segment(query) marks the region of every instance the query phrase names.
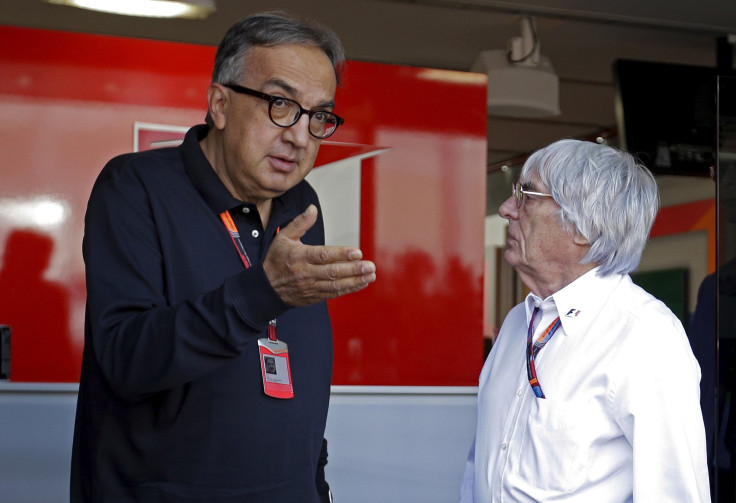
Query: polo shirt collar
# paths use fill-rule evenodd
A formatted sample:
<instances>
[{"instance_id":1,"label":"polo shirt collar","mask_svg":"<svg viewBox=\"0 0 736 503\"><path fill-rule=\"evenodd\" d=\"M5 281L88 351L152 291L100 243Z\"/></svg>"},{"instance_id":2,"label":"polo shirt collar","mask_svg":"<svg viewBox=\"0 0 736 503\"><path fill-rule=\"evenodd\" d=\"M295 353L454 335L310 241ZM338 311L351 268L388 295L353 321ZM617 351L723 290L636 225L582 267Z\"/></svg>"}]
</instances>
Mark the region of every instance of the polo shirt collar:
<instances>
[{"instance_id":1,"label":"polo shirt collar","mask_svg":"<svg viewBox=\"0 0 736 503\"><path fill-rule=\"evenodd\" d=\"M256 209L255 204L245 203L232 196L215 172L205 155L199 142L207 136L209 129L207 125L202 124L193 127L188 130L182 143L179 147L184 168L192 183L213 212L218 215L225 211L247 206L254 210ZM273 199L270 222L274 222L276 226L280 226L294 218L297 212L293 205L287 203L291 195L291 190Z\"/></svg>"},{"instance_id":2,"label":"polo shirt collar","mask_svg":"<svg viewBox=\"0 0 736 503\"><path fill-rule=\"evenodd\" d=\"M183 142L179 147L185 171L191 180L194 186L214 213L218 215L223 212L242 205L241 201L232 196L215 172L205 155L199 143L203 139L207 136L209 128L205 125L200 125L190 128L187 132Z\"/></svg>"}]
</instances>

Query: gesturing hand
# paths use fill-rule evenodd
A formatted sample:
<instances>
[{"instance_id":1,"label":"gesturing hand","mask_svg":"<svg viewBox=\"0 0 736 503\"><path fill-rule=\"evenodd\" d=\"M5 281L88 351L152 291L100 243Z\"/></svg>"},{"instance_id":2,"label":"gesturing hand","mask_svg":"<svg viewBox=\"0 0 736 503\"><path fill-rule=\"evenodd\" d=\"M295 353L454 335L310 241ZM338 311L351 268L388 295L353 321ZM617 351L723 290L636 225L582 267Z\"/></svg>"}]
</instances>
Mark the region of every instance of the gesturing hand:
<instances>
[{"instance_id":1,"label":"gesturing hand","mask_svg":"<svg viewBox=\"0 0 736 503\"><path fill-rule=\"evenodd\" d=\"M373 262L362 260L362 251L352 247L330 246L312 246L303 244L300 239L316 221L318 212L314 205L310 205L305 211L279 232L268 251L263 264L264 270L272 286L284 301L293 306L303 306L358 291L376 280L376 268Z\"/></svg>"}]
</instances>

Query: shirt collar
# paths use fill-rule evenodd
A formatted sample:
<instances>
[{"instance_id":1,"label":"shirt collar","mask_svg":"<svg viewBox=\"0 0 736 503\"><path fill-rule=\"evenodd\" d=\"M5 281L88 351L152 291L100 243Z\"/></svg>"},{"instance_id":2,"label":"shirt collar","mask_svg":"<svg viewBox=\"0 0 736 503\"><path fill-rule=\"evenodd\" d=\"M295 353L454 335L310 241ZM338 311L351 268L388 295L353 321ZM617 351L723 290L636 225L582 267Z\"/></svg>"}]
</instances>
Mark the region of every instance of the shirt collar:
<instances>
[{"instance_id":1,"label":"shirt collar","mask_svg":"<svg viewBox=\"0 0 736 503\"><path fill-rule=\"evenodd\" d=\"M612 275L605 277L598 276L598 268L594 268L578 278L567 286L545 299L539 297L532 293L527 296L525 303L528 322L535 307L538 306L544 311L551 309L556 310L566 335L574 336L578 334L585 333L603 307L614 288L622 279L623 275Z\"/></svg>"},{"instance_id":2,"label":"shirt collar","mask_svg":"<svg viewBox=\"0 0 736 503\"><path fill-rule=\"evenodd\" d=\"M246 206L255 209L255 204L244 203L230 194L228 190L217 175L206 157L200 145L200 141L206 137L209 131L209 127L203 124L192 127L188 130L182 143L179 147L184 168L192 183L213 212L218 215L225 211ZM269 226L273 223L277 227L289 221L295 217L298 209L287 202L294 197L291 190L273 199L273 204Z\"/></svg>"},{"instance_id":3,"label":"shirt collar","mask_svg":"<svg viewBox=\"0 0 736 503\"><path fill-rule=\"evenodd\" d=\"M179 147L185 171L191 180L194 186L214 213L218 215L222 212L244 204L232 196L215 172L205 155L199 143L208 133L208 128L205 124L191 127L186 134L183 142Z\"/></svg>"}]
</instances>

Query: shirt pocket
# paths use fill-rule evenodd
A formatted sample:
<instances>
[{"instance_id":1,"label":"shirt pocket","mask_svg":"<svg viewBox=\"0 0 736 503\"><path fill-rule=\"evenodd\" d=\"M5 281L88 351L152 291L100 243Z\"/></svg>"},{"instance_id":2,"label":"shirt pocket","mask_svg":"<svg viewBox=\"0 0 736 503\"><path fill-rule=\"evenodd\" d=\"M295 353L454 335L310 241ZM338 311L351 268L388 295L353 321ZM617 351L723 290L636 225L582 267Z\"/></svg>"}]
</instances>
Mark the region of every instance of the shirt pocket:
<instances>
[{"instance_id":1,"label":"shirt pocket","mask_svg":"<svg viewBox=\"0 0 736 503\"><path fill-rule=\"evenodd\" d=\"M595 437L594 429L596 422L593 416L592 404L588 401L558 401L534 398L528 418L519 459L519 475L526 482L543 490L569 493L580 487L586 479L590 449Z\"/></svg>"}]
</instances>

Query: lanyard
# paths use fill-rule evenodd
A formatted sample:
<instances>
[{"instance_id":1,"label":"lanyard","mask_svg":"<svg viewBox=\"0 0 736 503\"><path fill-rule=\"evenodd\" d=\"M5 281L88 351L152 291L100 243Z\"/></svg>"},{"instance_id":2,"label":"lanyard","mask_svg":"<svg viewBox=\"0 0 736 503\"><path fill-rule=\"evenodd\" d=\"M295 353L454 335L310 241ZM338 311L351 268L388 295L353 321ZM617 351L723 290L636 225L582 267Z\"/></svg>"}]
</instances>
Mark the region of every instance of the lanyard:
<instances>
[{"instance_id":1,"label":"lanyard","mask_svg":"<svg viewBox=\"0 0 736 503\"><path fill-rule=\"evenodd\" d=\"M559 316L546 328L536 341L533 340L534 321L539 311L539 307L535 307L530 322L528 330L526 351L527 361L527 371L529 382L537 398L546 398L542 390L536 373L535 358L539 352L551 338L557 330L561 324Z\"/></svg>"},{"instance_id":2,"label":"lanyard","mask_svg":"<svg viewBox=\"0 0 736 503\"><path fill-rule=\"evenodd\" d=\"M249 257L240 237L240 234L234 221L230 213L226 210L219 215L229 233L233 243L246 269L251 268L251 262ZM270 320L267 331L269 340L276 341L278 340L276 334L276 320Z\"/></svg>"},{"instance_id":3,"label":"lanyard","mask_svg":"<svg viewBox=\"0 0 736 503\"><path fill-rule=\"evenodd\" d=\"M236 249L246 269L250 269L251 262L240 238L240 234L235 223L230 214L229 211L225 211L220 214L220 217L229 233Z\"/></svg>"}]
</instances>

